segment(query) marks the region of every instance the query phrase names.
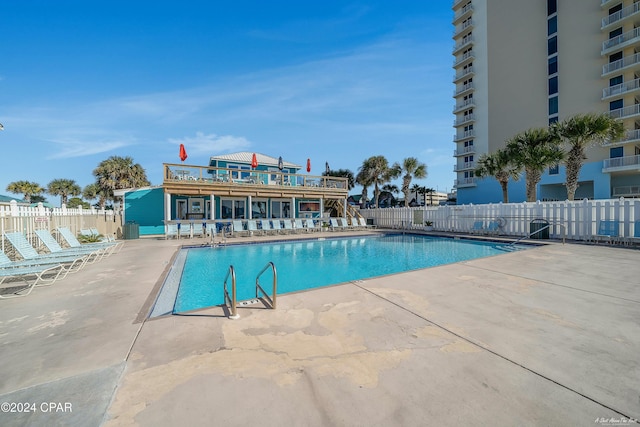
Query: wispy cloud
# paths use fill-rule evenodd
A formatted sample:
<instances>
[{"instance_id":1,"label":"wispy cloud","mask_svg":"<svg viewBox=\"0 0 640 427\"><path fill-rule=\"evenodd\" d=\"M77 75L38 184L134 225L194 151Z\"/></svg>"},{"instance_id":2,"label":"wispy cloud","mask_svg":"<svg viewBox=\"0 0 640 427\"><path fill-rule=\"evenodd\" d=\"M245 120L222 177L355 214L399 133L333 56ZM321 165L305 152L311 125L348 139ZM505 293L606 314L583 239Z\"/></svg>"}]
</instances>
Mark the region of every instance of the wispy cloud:
<instances>
[{"instance_id":1,"label":"wispy cloud","mask_svg":"<svg viewBox=\"0 0 640 427\"><path fill-rule=\"evenodd\" d=\"M196 132L196 137L170 138L168 141L172 144L184 144L188 153L203 154L211 154L246 149L252 145L246 138L227 135L206 134L202 132Z\"/></svg>"}]
</instances>

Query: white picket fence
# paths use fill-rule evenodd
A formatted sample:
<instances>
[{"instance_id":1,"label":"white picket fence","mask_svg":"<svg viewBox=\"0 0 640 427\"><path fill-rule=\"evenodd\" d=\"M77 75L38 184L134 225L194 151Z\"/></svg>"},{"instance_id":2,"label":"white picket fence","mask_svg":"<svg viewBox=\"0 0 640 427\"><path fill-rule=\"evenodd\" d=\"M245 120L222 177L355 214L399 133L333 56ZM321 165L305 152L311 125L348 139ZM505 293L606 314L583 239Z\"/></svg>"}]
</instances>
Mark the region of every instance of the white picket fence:
<instances>
[{"instance_id":1,"label":"white picket fence","mask_svg":"<svg viewBox=\"0 0 640 427\"><path fill-rule=\"evenodd\" d=\"M113 236L117 238L122 237L122 223L121 216L112 210L104 210L75 208L71 209L64 206L51 209L44 207L41 203L34 207L18 205L14 200L8 205L0 205L0 247L4 252L7 242L1 237L6 232L20 231L32 239L35 229L47 229L52 232L58 227L68 227L74 234L78 234L81 229L96 228L101 234Z\"/></svg>"},{"instance_id":2,"label":"white picket fence","mask_svg":"<svg viewBox=\"0 0 640 427\"><path fill-rule=\"evenodd\" d=\"M620 199L548 202L470 205L455 205L432 207L365 209L359 211L365 218L372 219L375 225L388 228L423 229L425 221L431 221L435 231L462 232L473 232L477 223L482 222L485 226L492 222L500 223L499 234L509 236L526 236L530 233L532 220L547 220L551 225L549 234L551 238L562 238L564 234L568 240L589 240L596 235L600 221L614 221L618 223L621 237L634 236L636 221L640 221L640 199Z\"/></svg>"}]
</instances>

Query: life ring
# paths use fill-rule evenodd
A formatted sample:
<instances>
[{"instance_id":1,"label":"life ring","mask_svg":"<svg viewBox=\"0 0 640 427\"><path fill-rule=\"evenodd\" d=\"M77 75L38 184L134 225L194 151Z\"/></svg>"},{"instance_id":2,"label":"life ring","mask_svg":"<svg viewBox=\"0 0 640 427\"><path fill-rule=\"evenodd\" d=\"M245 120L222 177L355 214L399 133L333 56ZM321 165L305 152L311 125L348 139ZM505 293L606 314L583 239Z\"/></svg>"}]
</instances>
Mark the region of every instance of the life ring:
<instances>
[{"instance_id":1,"label":"life ring","mask_svg":"<svg viewBox=\"0 0 640 427\"><path fill-rule=\"evenodd\" d=\"M497 217L496 220L496 222L499 228L503 228L507 224L507 220L503 217Z\"/></svg>"}]
</instances>

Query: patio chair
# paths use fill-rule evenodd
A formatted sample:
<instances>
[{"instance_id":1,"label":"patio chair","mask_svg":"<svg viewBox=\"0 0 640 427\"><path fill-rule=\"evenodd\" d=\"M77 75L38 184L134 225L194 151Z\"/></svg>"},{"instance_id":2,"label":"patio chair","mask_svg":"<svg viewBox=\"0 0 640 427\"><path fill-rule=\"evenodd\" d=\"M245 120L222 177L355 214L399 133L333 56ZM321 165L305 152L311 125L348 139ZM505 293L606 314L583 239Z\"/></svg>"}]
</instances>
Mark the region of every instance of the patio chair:
<instances>
[{"instance_id":1,"label":"patio chair","mask_svg":"<svg viewBox=\"0 0 640 427\"><path fill-rule=\"evenodd\" d=\"M302 220L303 219L295 219L294 222L295 231L296 233L303 232L308 232L308 230L305 230Z\"/></svg>"},{"instance_id":2,"label":"patio chair","mask_svg":"<svg viewBox=\"0 0 640 427\"><path fill-rule=\"evenodd\" d=\"M232 223L232 232L234 236L245 235L249 233L244 229L244 228L241 220L233 220Z\"/></svg>"},{"instance_id":3,"label":"patio chair","mask_svg":"<svg viewBox=\"0 0 640 427\"><path fill-rule=\"evenodd\" d=\"M314 219L308 218L304 221L304 225L306 229L310 232L318 231L318 229L315 225Z\"/></svg>"},{"instance_id":4,"label":"patio chair","mask_svg":"<svg viewBox=\"0 0 640 427\"><path fill-rule=\"evenodd\" d=\"M192 229L193 237L199 236L197 237L206 237L205 229L202 222L193 222L192 227Z\"/></svg>"},{"instance_id":5,"label":"patio chair","mask_svg":"<svg viewBox=\"0 0 640 427\"><path fill-rule=\"evenodd\" d=\"M343 227L341 223L338 223L337 218L329 218L330 227L331 231L343 230Z\"/></svg>"},{"instance_id":6,"label":"patio chair","mask_svg":"<svg viewBox=\"0 0 640 427\"><path fill-rule=\"evenodd\" d=\"M113 246L113 249L111 250L111 254L118 252L124 244L123 242L119 242L113 241L82 244L73 234L69 228L65 227L58 227L57 230L58 234L62 237L71 248L89 248L94 247L98 248L103 247L109 247Z\"/></svg>"},{"instance_id":7,"label":"patio chair","mask_svg":"<svg viewBox=\"0 0 640 427\"><path fill-rule=\"evenodd\" d=\"M13 279L8 286L0 289L0 299L6 299L26 296L30 294L36 286L47 286L52 284L59 279L61 274L66 275L67 271L62 264L56 264L31 265L13 266L4 266L0 268L0 285L3 285L7 279ZM21 282L25 285L17 285L13 282ZM30 282L28 279L30 277L36 278Z\"/></svg>"},{"instance_id":8,"label":"patio chair","mask_svg":"<svg viewBox=\"0 0 640 427\"><path fill-rule=\"evenodd\" d=\"M69 272L73 272L77 271L83 267L89 258L87 254L82 255L78 254L60 254L56 253L44 254L39 254L27 240L21 232L3 233L4 236L25 261L31 261L35 264L49 264L56 263L63 264L65 268Z\"/></svg>"},{"instance_id":9,"label":"patio chair","mask_svg":"<svg viewBox=\"0 0 640 427\"><path fill-rule=\"evenodd\" d=\"M603 241L612 244L618 242L620 238L619 227L618 221L612 220L599 220L597 235L593 236L593 241L597 243Z\"/></svg>"},{"instance_id":10,"label":"patio chair","mask_svg":"<svg viewBox=\"0 0 640 427\"><path fill-rule=\"evenodd\" d=\"M192 223L188 222L178 222L178 233L179 237L183 237L190 238L192 237Z\"/></svg>"},{"instance_id":11,"label":"patio chair","mask_svg":"<svg viewBox=\"0 0 640 427\"><path fill-rule=\"evenodd\" d=\"M343 230L348 230L352 229L347 219L348 218L338 218L338 222L342 227Z\"/></svg>"},{"instance_id":12,"label":"patio chair","mask_svg":"<svg viewBox=\"0 0 640 427\"><path fill-rule=\"evenodd\" d=\"M257 234L260 233L260 230L258 229L256 220L248 220L247 223L247 230L249 235Z\"/></svg>"},{"instance_id":13,"label":"patio chair","mask_svg":"<svg viewBox=\"0 0 640 427\"><path fill-rule=\"evenodd\" d=\"M360 225L365 228L371 229L372 228L376 228L376 226L375 225L371 225L367 224L366 220L364 217L360 217L359 220Z\"/></svg>"},{"instance_id":14,"label":"patio chair","mask_svg":"<svg viewBox=\"0 0 640 427\"><path fill-rule=\"evenodd\" d=\"M262 219L260 222L263 234L273 234L274 232L271 226L271 225L270 221L266 219Z\"/></svg>"},{"instance_id":15,"label":"patio chair","mask_svg":"<svg viewBox=\"0 0 640 427\"><path fill-rule=\"evenodd\" d=\"M101 247L77 248L71 248L63 249L55 239L49 232L48 230L42 229L38 230L34 230L39 239L45 246L51 254L78 255L86 255L90 257L91 263L102 258L110 253L112 246L107 247L105 246Z\"/></svg>"},{"instance_id":16,"label":"patio chair","mask_svg":"<svg viewBox=\"0 0 640 427\"><path fill-rule=\"evenodd\" d=\"M634 244L640 243L640 220L634 222L634 231L633 236L628 237L626 241L629 245Z\"/></svg>"},{"instance_id":17,"label":"patio chair","mask_svg":"<svg viewBox=\"0 0 640 427\"><path fill-rule=\"evenodd\" d=\"M355 217L352 217L351 220L351 228L355 230L362 230L366 229L366 222L364 226L360 223L359 219Z\"/></svg>"},{"instance_id":18,"label":"patio chair","mask_svg":"<svg viewBox=\"0 0 640 427\"><path fill-rule=\"evenodd\" d=\"M487 228L486 229L486 233L489 234L498 235L500 231L500 223L497 221L490 221Z\"/></svg>"},{"instance_id":19,"label":"patio chair","mask_svg":"<svg viewBox=\"0 0 640 427\"><path fill-rule=\"evenodd\" d=\"M274 219L270 222L272 222L272 229L273 229L275 233L280 233L281 229L282 231L281 223L279 219Z\"/></svg>"},{"instance_id":20,"label":"patio chair","mask_svg":"<svg viewBox=\"0 0 640 427\"><path fill-rule=\"evenodd\" d=\"M166 223L165 234L165 240L169 238L170 237L178 239L178 231L177 224L173 223L168 223L167 225Z\"/></svg>"},{"instance_id":21,"label":"patio chair","mask_svg":"<svg viewBox=\"0 0 640 427\"><path fill-rule=\"evenodd\" d=\"M484 223L484 221L475 221L471 230L471 233L476 234L483 234L485 230Z\"/></svg>"},{"instance_id":22,"label":"patio chair","mask_svg":"<svg viewBox=\"0 0 640 427\"><path fill-rule=\"evenodd\" d=\"M294 232L292 222L290 219L284 219L283 222L283 229L284 229L286 233L292 233Z\"/></svg>"},{"instance_id":23,"label":"patio chair","mask_svg":"<svg viewBox=\"0 0 640 427\"><path fill-rule=\"evenodd\" d=\"M115 242L116 239L112 236L107 234L108 235L102 235L98 232L97 228L90 228L89 230L93 235L98 236L102 236L101 241L106 242Z\"/></svg>"}]
</instances>

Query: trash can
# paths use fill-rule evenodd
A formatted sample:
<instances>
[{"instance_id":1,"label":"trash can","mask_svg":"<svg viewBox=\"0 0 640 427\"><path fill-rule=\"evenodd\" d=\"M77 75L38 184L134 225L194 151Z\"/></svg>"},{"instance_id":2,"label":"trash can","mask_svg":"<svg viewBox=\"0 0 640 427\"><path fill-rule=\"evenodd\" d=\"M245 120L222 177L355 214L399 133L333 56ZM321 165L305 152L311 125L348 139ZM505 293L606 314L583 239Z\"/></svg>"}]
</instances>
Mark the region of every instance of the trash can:
<instances>
[{"instance_id":1,"label":"trash can","mask_svg":"<svg viewBox=\"0 0 640 427\"><path fill-rule=\"evenodd\" d=\"M126 239L138 239L139 237L139 225L133 221L126 221L128 222L124 224L123 229L123 238Z\"/></svg>"},{"instance_id":2,"label":"trash can","mask_svg":"<svg viewBox=\"0 0 640 427\"><path fill-rule=\"evenodd\" d=\"M549 221L542 219L534 219L530 224L530 239L549 239Z\"/></svg>"},{"instance_id":3,"label":"trash can","mask_svg":"<svg viewBox=\"0 0 640 427\"><path fill-rule=\"evenodd\" d=\"M374 224L374 219L372 218L367 218L366 221L367 226L373 226Z\"/></svg>"}]
</instances>

